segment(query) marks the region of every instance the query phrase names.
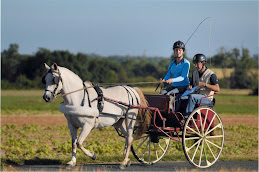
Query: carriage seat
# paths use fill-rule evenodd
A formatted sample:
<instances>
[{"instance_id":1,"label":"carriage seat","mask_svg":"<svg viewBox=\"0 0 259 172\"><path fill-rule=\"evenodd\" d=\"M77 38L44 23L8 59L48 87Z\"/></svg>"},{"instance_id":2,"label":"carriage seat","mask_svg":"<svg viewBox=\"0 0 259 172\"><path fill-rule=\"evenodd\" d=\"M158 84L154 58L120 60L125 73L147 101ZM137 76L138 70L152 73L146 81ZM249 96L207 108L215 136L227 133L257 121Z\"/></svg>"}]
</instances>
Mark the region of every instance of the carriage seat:
<instances>
[{"instance_id":1,"label":"carriage seat","mask_svg":"<svg viewBox=\"0 0 259 172\"><path fill-rule=\"evenodd\" d=\"M170 99L168 95L145 95L145 97L149 104L149 107L155 107L159 109L161 113L168 113L169 103L170 103Z\"/></svg>"},{"instance_id":2,"label":"carriage seat","mask_svg":"<svg viewBox=\"0 0 259 172\"><path fill-rule=\"evenodd\" d=\"M211 103L212 104L204 104L200 103L196 105L198 106L205 106L214 107L214 106L216 102L215 98L213 96L213 99Z\"/></svg>"},{"instance_id":3,"label":"carriage seat","mask_svg":"<svg viewBox=\"0 0 259 172\"><path fill-rule=\"evenodd\" d=\"M185 113L188 102L189 96L184 96L182 97L177 99L176 102L175 112L178 112ZM200 101L195 104L195 108L197 108L201 106L208 106L213 108L216 102L214 97L211 103L212 104L202 104L201 101Z\"/></svg>"}]
</instances>

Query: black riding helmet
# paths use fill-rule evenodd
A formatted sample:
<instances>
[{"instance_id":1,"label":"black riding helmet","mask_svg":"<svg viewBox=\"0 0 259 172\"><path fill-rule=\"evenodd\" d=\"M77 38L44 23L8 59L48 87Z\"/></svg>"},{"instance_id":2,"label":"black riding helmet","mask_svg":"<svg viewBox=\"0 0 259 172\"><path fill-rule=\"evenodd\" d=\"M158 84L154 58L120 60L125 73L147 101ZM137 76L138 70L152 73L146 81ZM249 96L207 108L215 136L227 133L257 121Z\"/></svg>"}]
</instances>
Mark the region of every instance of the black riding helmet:
<instances>
[{"instance_id":1,"label":"black riding helmet","mask_svg":"<svg viewBox=\"0 0 259 172\"><path fill-rule=\"evenodd\" d=\"M182 51L185 51L185 47L184 43L180 41L176 41L173 46L173 50L176 48L180 48L184 50Z\"/></svg>"},{"instance_id":2,"label":"black riding helmet","mask_svg":"<svg viewBox=\"0 0 259 172\"><path fill-rule=\"evenodd\" d=\"M196 54L193 58L193 63L196 63L205 61L206 63L206 56L203 54Z\"/></svg>"}]
</instances>

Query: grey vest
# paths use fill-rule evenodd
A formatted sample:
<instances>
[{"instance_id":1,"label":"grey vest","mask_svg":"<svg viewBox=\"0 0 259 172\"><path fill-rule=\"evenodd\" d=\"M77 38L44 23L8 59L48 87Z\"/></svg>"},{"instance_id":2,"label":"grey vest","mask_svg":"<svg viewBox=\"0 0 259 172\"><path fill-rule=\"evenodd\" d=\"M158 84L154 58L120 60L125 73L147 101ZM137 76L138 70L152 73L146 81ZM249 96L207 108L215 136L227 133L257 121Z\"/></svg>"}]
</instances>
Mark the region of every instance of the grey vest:
<instances>
[{"instance_id":1,"label":"grey vest","mask_svg":"<svg viewBox=\"0 0 259 172\"><path fill-rule=\"evenodd\" d=\"M207 69L203 74L201 78L199 77L199 73L196 69L193 73L193 87L197 86L200 83L198 82L208 83L206 84L211 84L210 81L210 76L215 73L209 69ZM197 90L197 93L200 94L207 96L209 95L213 95L214 93L214 91L212 91L208 88L206 87L202 87ZM211 100L213 100L213 96L209 96L211 97L207 97Z\"/></svg>"}]
</instances>

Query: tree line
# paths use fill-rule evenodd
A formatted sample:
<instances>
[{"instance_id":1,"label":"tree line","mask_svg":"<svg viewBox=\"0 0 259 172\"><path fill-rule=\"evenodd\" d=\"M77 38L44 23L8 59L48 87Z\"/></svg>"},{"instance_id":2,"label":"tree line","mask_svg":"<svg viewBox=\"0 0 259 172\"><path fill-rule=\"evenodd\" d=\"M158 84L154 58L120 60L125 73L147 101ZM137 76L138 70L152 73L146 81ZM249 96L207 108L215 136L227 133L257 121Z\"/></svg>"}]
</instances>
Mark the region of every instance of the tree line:
<instances>
[{"instance_id":1,"label":"tree line","mask_svg":"<svg viewBox=\"0 0 259 172\"><path fill-rule=\"evenodd\" d=\"M51 51L41 47L34 55L20 54L19 51L19 44L10 44L9 49L1 51L1 89L43 89L44 86L41 81L42 76L46 74L44 63L51 65L55 62L60 66L64 66L80 76L85 81L90 81L96 83L116 83L135 82L156 81L160 78L163 78L167 71L169 63L174 58L137 56L109 56L107 57L94 54L87 54L81 53L73 54L68 51L58 50ZM240 50L236 48L228 50L222 47L219 52L208 60L207 67L227 68L234 68L234 72L232 73L230 78L224 78L219 81L222 88L242 88L258 90L257 77L258 60L256 55L251 57L248 49L244 48ZM192 57L188 58L185 53L185 57L192 63ZM193 65L191 65L190 73L195 70ZM250 72L253 68L255 72Z\"/></svg>"}]
</instances>

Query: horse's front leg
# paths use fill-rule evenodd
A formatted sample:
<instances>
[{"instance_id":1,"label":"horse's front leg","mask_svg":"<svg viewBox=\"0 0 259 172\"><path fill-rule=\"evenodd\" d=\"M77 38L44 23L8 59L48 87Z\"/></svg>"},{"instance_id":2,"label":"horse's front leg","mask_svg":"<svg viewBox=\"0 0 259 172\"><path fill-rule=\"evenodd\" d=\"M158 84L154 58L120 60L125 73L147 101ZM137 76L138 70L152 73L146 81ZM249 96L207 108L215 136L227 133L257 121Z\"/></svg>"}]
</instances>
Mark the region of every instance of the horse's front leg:
<instances>
[{"instance_id":1,"label":"horse's front leg","mask_svg":"<svg viewBox=\"0 0 259 172\"><path fill-rule=\"evenodd\" d=\"M70 131L72 139L72 156L71 161L70 161L65 165L71 166L72 166L72 167L76 165L76 152L77 146L76 142L77 144L77 138L76 140L77 136L77 131L78 129L74 127L69 123L68 124Z\"/></svg>"},{"instance_id":2,"label":"horse's front leg","mask_svg":"<svg viewBox=\"0 0 259 172\"><path fill-rule=\"evenodd\" d=\"M82 128L81 132L78 139L77 144L78 148L82 150L85 154L85 155L89 156L92 160L95 160L97 158L96 153L92 152L89 150L84 148L82 144L83 144L83 142L86 138L92 129L94 127L89 126L91 125L85 124Z\"/></svg>"}]
</instances>

